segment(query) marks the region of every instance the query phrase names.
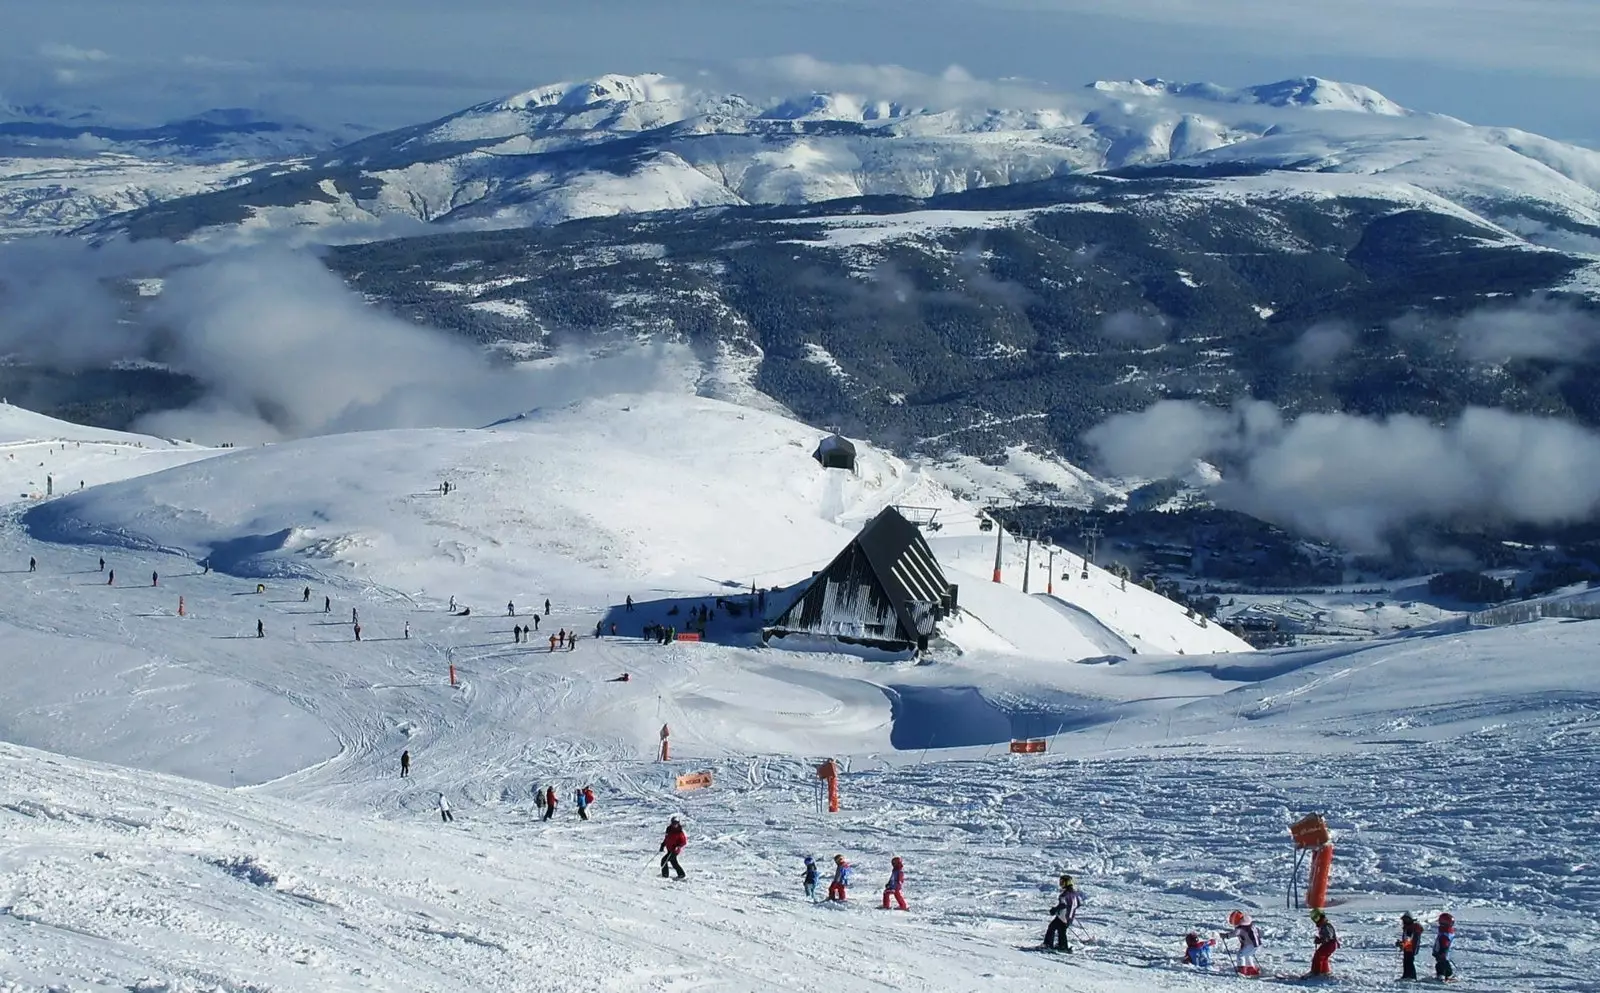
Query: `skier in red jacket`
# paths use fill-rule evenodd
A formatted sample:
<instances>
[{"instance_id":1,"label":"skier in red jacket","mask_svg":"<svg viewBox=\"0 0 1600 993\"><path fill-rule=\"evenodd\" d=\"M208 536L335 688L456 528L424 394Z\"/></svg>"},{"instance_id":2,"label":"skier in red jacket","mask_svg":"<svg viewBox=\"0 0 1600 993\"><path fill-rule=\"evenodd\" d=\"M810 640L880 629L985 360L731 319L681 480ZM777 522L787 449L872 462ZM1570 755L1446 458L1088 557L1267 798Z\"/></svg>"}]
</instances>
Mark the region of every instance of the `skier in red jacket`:
<instances>
[{"instance_id":1,"label":"skier in red jacket","mask_svg":"<svg viewBox=\"0 0 1600 993\"><path fill-rule=\"evenodd\" d=\"M677 879L685 879L685 873L678 861L678 855L687 844L687 836L679 820L675 816L669 823L659 850L663 853L660 864L662 878L668 878L670 868L676 871Z\"/></svg>"},{"instance_id":2,"label":"skier in red jacket","mask_svg":"<svg viewBox=\"0 0 1600 993\"><path fill-rule=\"evenodd\" d=\"M551 820L554 816L558 802L557 796L553 785L546 788L545 795L545 812L542 820Z\"/></svg>"}]
</instances>

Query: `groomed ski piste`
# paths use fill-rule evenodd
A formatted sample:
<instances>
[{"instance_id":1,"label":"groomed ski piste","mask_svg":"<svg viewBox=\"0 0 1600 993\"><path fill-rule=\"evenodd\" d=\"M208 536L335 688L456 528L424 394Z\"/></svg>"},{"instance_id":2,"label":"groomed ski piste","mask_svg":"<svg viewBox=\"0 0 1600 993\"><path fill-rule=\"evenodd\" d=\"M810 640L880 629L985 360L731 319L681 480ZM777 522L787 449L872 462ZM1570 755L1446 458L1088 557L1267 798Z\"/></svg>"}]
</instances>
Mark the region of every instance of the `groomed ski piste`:
<instances>
[{"instance_id":1,"label":"groomed ski piste","mask_svg":"<svg viewBox=\"0 0 1600 993\"><path fill-rule=\"evenodd\" d=\"M857 474L823 470L809 457L821 433L772 414L682 395L597 398L475 430L392 430L219 451L82 428L0 406L0 479L11 502L0 537L0 991L685 990L1135 991L1237 989L1223 954L1209 975L1179 966L1185 931L1217 932L1237 907L1265 928L1264 981L1306 972L1313 927L1284 903L1293 857L1286 825L1309 811L1325 812L1337 836L1330 913L1343 938L1330 983L1350 990L1394 987L1399 913L1455 914L1460 983L1490 990L1592 990L1600 887L1593 777L1600 741L1593 626L1556 620L1478 631L1457 622L1357 645L1258 653L1150 593L1059 551L1049 578L1041 549L1022 593L1022 547L1005 540L1002 584L991 583L995 535L979 531L975 511L914 466L862 444ZM924 663L762 645L720 609L704 643L656 644L637 635L672 609L804 582L885 505L939 508L943 528L928 535L963 604ZM1070 954L1034 955L1062 872L1073 873L1089 899ZM841 853L857 868L847 905L812 904L800 894L801 857ZM688 829L684 882L659 877L656 849L672 815ZM906 860L908 913L876 909L892 855ZM838 759L843 810L824 813L814 766ZM511 635L547 597L552 609L527 645ZM577 820L570 796L586 784L598 795L591 822ZM1047 754L1007 755L1011 737L1048 737ZM710 770L712 788L678 793L675 775ZM532 794L552 784L563 802L542 822ZM576 650L548 652L549 631L577 630ZM671 725L672 761L657 760L661 725ZM440 823L440 792L457 819Z\"/></svg>"}]
</instances>

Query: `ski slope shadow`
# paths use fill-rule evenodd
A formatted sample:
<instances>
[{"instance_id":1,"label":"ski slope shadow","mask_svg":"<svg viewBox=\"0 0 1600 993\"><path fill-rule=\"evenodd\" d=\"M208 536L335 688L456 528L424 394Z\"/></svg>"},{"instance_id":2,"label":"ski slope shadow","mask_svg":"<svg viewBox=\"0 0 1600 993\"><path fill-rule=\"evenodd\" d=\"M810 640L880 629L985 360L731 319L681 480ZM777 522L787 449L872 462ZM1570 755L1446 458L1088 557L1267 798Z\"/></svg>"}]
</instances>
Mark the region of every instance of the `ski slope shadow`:
<instances>
[{"instance_id":1,"label":"ski slope shadow","mask_svg":"<svg viewBox=\"0 0 1600 993\"><path fill-rule=\"evenodd\" d=\"M1047 737L1104 723L1106 708L1103 702L1077 698L1049 701L1032 699L1009 702L987 698L976 686L884 686L891 708L891 746L901 750L912 750L1001 744L1014 739Z\"/></svg>"}]
</instances>

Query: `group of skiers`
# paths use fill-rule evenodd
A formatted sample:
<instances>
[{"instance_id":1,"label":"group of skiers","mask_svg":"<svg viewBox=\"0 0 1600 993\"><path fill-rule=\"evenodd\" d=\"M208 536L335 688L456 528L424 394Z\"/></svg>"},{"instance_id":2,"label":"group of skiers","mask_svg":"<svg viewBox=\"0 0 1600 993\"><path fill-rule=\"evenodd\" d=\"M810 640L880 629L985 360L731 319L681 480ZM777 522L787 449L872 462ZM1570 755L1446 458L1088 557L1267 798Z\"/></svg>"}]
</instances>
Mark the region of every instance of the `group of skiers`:
<instances>
[{"instance_id":1,"label":"group of skiers","mask_svg":"<svg viewBox=\"0 0 1600 993\"><path fill-rule=\"evenodd\" d=\"M1198 932L1190 931L1185 937L1184 963L1207 970L1212 964L1212 951L1219 938L1225 943L1232 941L1236 972L1241 976L1255 977L1261 975L1256 956L1263 943L1261 930L1250 915L1236 909L1228 916L1229 930L1220 932L1215 938L1203 938ZM1309 977L1332 976L1331 959L1340 946L1336 929L1324 910L1312 909L1310 916L1317 929ZM1425 939L1425 927L1408 911L1401 916L1401 936L1394 944L1401 950L1402 980L1418 980L1415 961ZM1432 952L1435 963L1435 977L1441 981L1453 981L1454 969L1451 960L1454 938L1454 917L1447 912L1438 916Z\"/></svg>"},{"instance_id":2,"label":"group of skiers","mask_svg":"<svg viewBox=\"0 0 1600 993\"><path fill-rule=\"evenodd\" d=\"M834 870L827 889L824 902L846 902L848 898L848 889L853 882L854 869L842 854L834 854L833 859ZM896 856L891 859L891 871L882 894L881 909L891 909L891 900L902 912L909 909L903 894L904 880L904 866L902 858ZM802 890L807 899L815 900L815 892L820 876L815 857L807 855L803 859Z\"/></svg>"}]
</instances>

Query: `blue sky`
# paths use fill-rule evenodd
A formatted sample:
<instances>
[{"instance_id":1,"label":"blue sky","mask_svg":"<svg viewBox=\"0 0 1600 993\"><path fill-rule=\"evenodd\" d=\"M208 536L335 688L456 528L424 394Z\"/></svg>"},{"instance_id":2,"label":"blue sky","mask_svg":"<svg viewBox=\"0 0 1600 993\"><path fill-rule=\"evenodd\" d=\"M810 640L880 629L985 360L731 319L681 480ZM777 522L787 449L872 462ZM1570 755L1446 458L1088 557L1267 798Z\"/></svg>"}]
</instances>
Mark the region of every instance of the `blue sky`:
<instances>
[{"instance_id":1,"label":"blue sky","mask_svg":"<svg viewBox=\"0 0 1600 993\"><path fill-rule=\"evenodd\" d=\"M151 120L218 106L255 106L324 123L349 121L389 127L439 116L469 104L540 84L608 72L661 72L681 76L799 52L835 64L895 64L934 74L954 64L983 79L1017 76L1065 89L1099 78L1160 77L1244 85L1309 74L1368 84L1406 105L1600 147L1600 0L805 0L281 0L10 0L0 41L0 95L9 101L99 106L124 117Z\"/></svg>"}]
</instances>

